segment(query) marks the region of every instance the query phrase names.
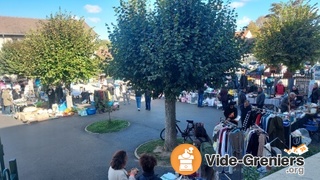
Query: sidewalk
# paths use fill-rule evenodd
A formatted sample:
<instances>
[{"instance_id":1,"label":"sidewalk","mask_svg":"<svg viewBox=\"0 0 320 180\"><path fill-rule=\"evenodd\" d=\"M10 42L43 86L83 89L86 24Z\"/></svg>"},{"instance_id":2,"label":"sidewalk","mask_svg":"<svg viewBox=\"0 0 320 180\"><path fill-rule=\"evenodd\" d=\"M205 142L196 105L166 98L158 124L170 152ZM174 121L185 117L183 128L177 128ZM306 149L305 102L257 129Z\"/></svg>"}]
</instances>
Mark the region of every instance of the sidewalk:
<instances>
[{"instance_id":1,"label":"sidewalk","mask_svg":"<svg viewBox=\"0 0 320 180\"><path fill-rule=\"evenodd\" d=\"M304 172L304 174L303 175L293 174L285 173L287 172L289 167L276 172L264 178L261 179L264 180L275 180L279 179L284 180L313 180L320 179L320 172L319 167L320 157L320 153L319 153L305 159Z\"/></svg>"}]
</instances>

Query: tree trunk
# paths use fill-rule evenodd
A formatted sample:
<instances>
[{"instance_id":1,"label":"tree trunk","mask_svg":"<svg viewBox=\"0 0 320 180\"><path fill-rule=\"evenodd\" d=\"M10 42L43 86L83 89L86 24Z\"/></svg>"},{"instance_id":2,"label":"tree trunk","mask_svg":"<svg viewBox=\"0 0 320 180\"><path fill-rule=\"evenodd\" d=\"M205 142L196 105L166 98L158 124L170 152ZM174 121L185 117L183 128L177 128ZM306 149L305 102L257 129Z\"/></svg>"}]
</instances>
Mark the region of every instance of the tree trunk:
<instances>
[{"instance_id":1,"label":"tree trunk","mask_svg":"<svg viewBox=\"0 0 320 180\"><path fill-rule=\"evenodd\" d=\"M70 84L67 84L65 85L66 89L66 98L67 108L72 108L73 106L72 91L70 87Z\"/></svg>"},{"instance_id":2,"label":"tree trunk","mask_svg":"<svg viewBox=\"0 0 320 180\"><path fill-rule=\"evenodd\" d=\"M165 99L165 140L164 147L166 151L172 151L177 145L177 134L175 126L176 122L176 100L174 99Z\"/></svg>"}]
</instances>

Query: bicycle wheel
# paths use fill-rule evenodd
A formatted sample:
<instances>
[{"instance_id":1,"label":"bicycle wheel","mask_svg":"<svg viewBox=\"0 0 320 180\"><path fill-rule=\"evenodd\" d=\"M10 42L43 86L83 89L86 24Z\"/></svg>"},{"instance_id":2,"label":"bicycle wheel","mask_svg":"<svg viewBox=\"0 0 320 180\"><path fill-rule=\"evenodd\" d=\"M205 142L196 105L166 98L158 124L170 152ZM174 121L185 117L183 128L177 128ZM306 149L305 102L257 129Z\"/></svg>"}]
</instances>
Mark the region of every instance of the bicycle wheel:
<instances>
[{"instance_id":1,"label":"bicycle wheel","mask_svg":"<svg viewBox=\"0 0 320 180\"><path fill-rule=\"evenodd\" d=\"M160 136L160 137L163 141L165 138L165 128L161 131Z\"/></svg>"},{"instance_id":2,"label":"bicycle wheel","mask_svg":"<svg viewBox=\"0 0 320 180\"><path fill-rule=\"evenodd\" d=\"M165 140L165 127L160 133L160 138L163 140ZM176 128L176 134L178 134L178 130Z\"/></svg>"}]
</instances>

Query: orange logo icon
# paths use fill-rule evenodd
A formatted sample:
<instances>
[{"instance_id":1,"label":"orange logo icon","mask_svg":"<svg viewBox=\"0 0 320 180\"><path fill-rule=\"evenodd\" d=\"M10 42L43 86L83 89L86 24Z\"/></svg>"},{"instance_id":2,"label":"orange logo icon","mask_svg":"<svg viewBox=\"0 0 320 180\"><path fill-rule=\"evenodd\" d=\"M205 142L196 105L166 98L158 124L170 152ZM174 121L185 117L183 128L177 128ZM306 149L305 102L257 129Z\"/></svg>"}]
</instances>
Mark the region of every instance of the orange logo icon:
<instances>
[{"instance_id":1,"label":"orange logo icon","mask_svg":"<svg viewBox=\"0 0 320 180\"><path fill-rule=\"evenodd\" d=\"M172 166L175 171L182 175L190 175L196 172L200 167L202 160L202 158L199 150L194 146L190 144L182 144L178 146L172 151L170 159L171 163Z\"/></svg>"}]
</instances>

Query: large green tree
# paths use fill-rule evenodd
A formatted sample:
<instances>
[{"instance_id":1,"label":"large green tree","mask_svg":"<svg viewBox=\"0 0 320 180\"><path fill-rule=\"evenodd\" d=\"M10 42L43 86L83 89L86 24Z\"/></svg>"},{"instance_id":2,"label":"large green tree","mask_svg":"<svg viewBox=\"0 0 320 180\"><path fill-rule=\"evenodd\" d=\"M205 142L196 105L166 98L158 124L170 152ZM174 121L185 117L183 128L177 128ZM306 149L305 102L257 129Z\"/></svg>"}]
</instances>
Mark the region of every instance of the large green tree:
<instances>
[{"instance_id":1,"label":"large green tree","mask_svg":"<svg viewBox=\"0 0 320 180\"><path fill-rule=\"evenodd\" d=\"M165 96L165 114L166 118L165 125L166 131L165 144L165 148L170 151L176 146L176 132L175 128L176 112L176 97L184 90L194 90L200 88L206 83L211 83L215 85L220 85L226 72L234 68L239 67L241 56L244 52L242 51L243 39L235 37L236 25L236 16L234 10L230 9L222 0L210 0L206 1L198 0L157 0L152 8L150 9L146 0L130 0L127 2L121 0L120 7L115 8L118 19L110 35L110 39L112 43L112 54L114 58L112 62L114 76L123 78L130 81L135 88L151 88L159 92L164 92Z\"/></svg>"},{"instance_id":2,"label":"large green tree","mask_svg":"<svg viewBox=\"0 0 320 180\"><path fill-rule=\"evenodd\" d=\"M79 20L74 18L74 16L70 14L61 12L61 10L55 14L51 14L46 21L41 21L39 27L34 31L28 34L24 40L26 45L32 50L26 52L34 64L32 76L39 77L44 84L56 84L62 82L68 86L73 82L80 80L86 80L96 75L99 71L99 65L101 60L94 55L96 48L96 40L97 36L92 29L88 27L82 18Z\"/></svg>"},{"instance_id":3,"label":"large green tree","mask_svg":"<svg viewBox=\"0 0 320 180\"><path fill-rule=\"evenodd\" d=\"M255 50L255 56L262 61L267 64L276 66L282 63L289 68L287 69L292 72L302 68L303 62L307 61L314 62L318 60L320 51L319 52L320 42L320 18L317 10L316 5L311 5L302 0L297 0L295 1L290 1L286 3L280 3L272 4L271 11L272 13L268 15L261 29L261 33L258 35Z\"/></svg>"},{"instance_id":4,"label":"large green tree","mask_svg":"<svg viewBox=\"0 0 320 180\"><path fill-rule=\"evenodd\" d=\"M28 54L27 53L30 49L25 45L24 41L18 40L20 41L9 41L3 44L3 46L0 52L0 74L14 74L24 76L30 76L32 72L32 62L28 61L27 58Z\"/></svg>"}]
</instances>

